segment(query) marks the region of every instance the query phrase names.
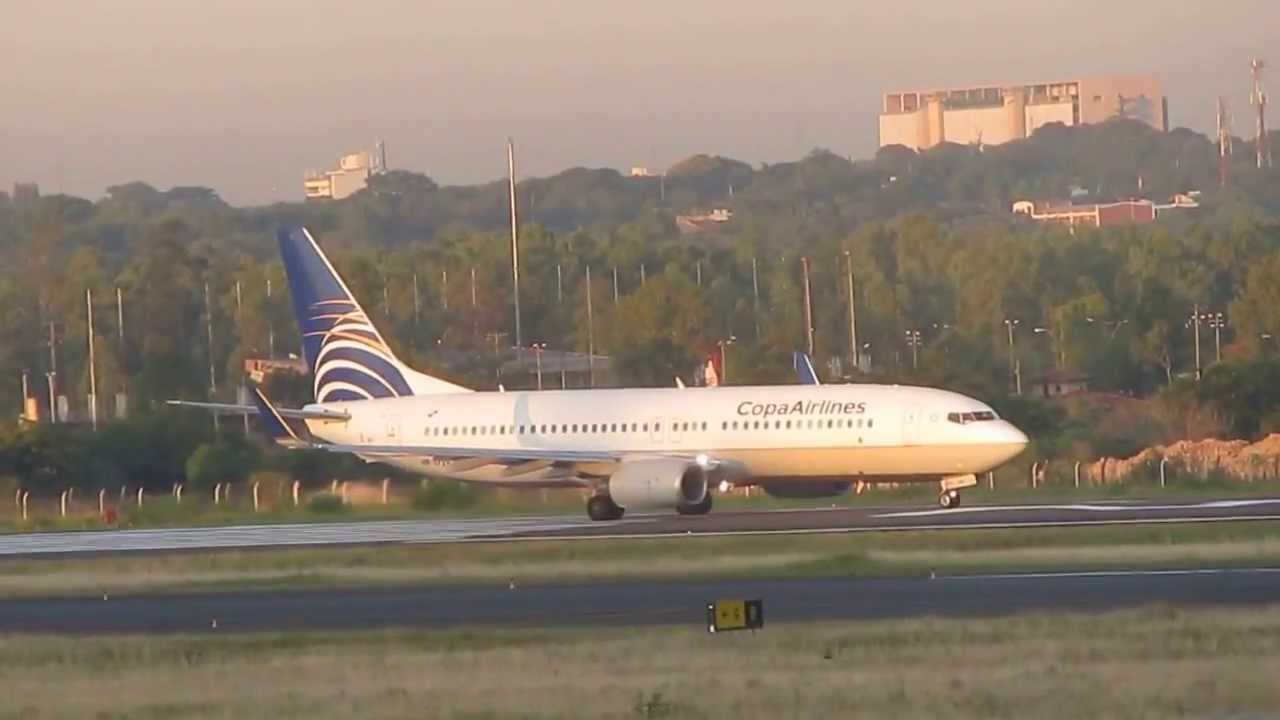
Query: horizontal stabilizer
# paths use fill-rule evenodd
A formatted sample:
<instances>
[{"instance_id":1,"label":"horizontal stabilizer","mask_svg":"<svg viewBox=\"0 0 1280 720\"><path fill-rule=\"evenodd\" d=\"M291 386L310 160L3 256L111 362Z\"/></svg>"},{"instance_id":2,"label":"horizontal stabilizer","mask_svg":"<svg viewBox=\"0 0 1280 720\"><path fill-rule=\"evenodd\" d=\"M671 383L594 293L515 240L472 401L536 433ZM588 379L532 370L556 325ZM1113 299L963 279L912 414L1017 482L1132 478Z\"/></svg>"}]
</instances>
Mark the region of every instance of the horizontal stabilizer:
<instances>
[{"instance_id":1,"label":"horizontal stabilizer","mask_svg":"<svg viewBox=\"0 0 1280 720\"><path fill-rule=\"evenodd\" d=\"M296 419L291 421L301 426L296 428L276 409L257 386L252 388L254 403L258 413L264 433L275 442L286 447L301 447L309 444L302 438L309 435L302 421Z\"/></svg>"},{"instance_id":2,"label":"horizontal stabilizer","mask_svg":"<svg viewBox=\"0 0 1280 720\"><path fill-rule=\"evenodd\" d=\"M224 415L258 415L260 411L257 405L250 405L172 400L168 400L167 405L201 409ZM333 410L320 407L311 407L306 409L276 408L275 412L285 419L316 420L345 421L350 419L350 415L346 412Z\"/></svg>"}]
</instances>

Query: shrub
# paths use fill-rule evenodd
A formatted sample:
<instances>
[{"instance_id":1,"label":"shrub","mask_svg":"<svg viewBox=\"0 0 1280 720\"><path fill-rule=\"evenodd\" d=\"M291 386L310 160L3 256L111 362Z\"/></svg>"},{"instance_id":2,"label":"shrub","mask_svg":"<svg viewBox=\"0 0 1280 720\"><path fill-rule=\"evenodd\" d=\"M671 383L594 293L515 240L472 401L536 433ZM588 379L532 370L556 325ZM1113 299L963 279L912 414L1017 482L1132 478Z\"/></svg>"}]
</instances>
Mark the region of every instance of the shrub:
<instances>
[{"instance_id":1,"label":"shrub","mask_svg":"<svg viewBox=\"0 0 1280 720\"><path fill-rule=\"evenodd\" d=\"M416 510L464 509L474 506L478 500L477 490L469 484L451 480L437 479L432 479L421 484L413 496L412 505Z\"/></svg>"},{"instance_id":2,"label":"shrub","mask_svg":"<svg viewBox=\"0 0 1280 720\"><path fill-rule=\"evenodd\" d=\"M307 505L308 510L320 514L339 514L347 512L350 508L343 502L341 497L332 493L325 492L314 495L308 500Z\"/></svg>"}]
</instances>

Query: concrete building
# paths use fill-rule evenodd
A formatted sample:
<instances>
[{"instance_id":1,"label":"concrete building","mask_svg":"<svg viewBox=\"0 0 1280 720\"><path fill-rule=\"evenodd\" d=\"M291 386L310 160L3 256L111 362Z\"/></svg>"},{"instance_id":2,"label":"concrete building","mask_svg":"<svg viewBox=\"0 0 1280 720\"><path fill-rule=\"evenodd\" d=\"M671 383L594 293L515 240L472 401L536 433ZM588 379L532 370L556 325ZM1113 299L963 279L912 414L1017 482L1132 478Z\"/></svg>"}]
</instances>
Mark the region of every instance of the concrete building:
<instances>
[{"instance_id":1,"label":"concrete building","mask_svg":"<svg viewBox=\"0 0 1280 720\"><path fill-rule=\"evenodd\" d=\"M1012 206L1012 213L1042 223L1060 224L1073 228L1077 226L1098 227L1151 224L1165 212L1191 210L1199 207L1199 192L1193 191L1174 195L1167 203L1158 204L1148 199L1130 199L1107 203L1076 204L1069 201L1038 202L1027 200L1016 201Z\"/></svg>"},{"instance_id":2,"label":"concrete building","mask_svg":"<svg viewBox=\"0 0 1280 720\"><path fill-rule=\"evenodd\" d=\"M364 151L348 154L339 158L336 169L320 172L313 171L306 174L304 181L304 193L307 200L343 199L365 188L369 177L386 171L386 158L385 145L379 142L373 151Z\"/></svg>"},{"instance_id":3,"label":"concrete building","mask_svg":"<svg viewBox=\"0 0 1280 720\"><path fill-rule=\"evenodd\" d=\"M1160 80L1154 77L1115 77L1086 80L1025 84L993 85L946 89L901 91L885 93L879 122L880 146L902 145L915 150L927 149L943 143L994 145L1025 138L1043 126L1054 122L1069 126L1098 123L1114 117L1126 117L1142 121L1159 130L1168 130L1167 103Z\"/></svg>"}]
</instances>

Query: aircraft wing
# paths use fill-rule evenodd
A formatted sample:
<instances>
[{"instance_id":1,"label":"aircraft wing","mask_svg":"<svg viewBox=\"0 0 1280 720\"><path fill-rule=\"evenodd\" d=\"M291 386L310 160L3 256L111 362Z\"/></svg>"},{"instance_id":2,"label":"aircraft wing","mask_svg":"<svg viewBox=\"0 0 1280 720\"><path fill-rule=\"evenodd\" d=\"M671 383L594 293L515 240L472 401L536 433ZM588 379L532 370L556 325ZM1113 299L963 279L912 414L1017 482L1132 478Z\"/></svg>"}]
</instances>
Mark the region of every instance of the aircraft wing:
<instances>
[{"instance_id":1,"label":"aircraft wing","mask_svg":"<svg viewBox=\"0 0 1280 720\"><path fill-rule=\"evenodd\" d=\"M259 415L260 411L258 405L249 405L173 400L169 400L165 403L172 406L190 407L210 411L218 414L239 415ZM313 407L305 409L275 408L275 412L284 418L307 420L350 420L350 415L345 412Z\"/></svg>"},{"instance_id":2,"label":"aircraft wing","mask_svg":"<svg viewBox=\"0 0 1280 720\"><path fill-rule=\"evenodd\" d=\"M624 460L624 454L610 451L534 448L467 448L440 446L360 445L316 443L309 446L313 449L354 454L366 457L414 457L456 459L490 459L494 462L513 461L544 461L566 463L605 462L618 462Z\"/></svg>"}]
</instances>

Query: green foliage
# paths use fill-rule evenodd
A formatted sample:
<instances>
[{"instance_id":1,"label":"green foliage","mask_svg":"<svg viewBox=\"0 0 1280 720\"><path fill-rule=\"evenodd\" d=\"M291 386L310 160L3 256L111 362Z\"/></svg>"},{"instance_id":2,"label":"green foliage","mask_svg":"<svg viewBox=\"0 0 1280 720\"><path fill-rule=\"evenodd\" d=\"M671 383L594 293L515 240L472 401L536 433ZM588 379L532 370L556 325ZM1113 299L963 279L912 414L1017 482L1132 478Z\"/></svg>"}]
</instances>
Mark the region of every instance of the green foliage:
<instances>
[{"instance_id":1,"label":"green foliage","mask_svg":"<svg viewBox=\"0 0 1280 720\"><path fill-rule=\"evenodd\" d=\"M422 482L415 491L412 500L413 509L429 511L466 509L474 506L479 499L477 489L470 484L446 479L430 479Z\"/></svg>"},{"instance_id":2,"label":"green foliage","mask_svg":"<svg viewBox=\"0 0 1280 720\"><path fill-rule=\"evenodd\" d=\"M312 496L307 502L307 509L313 513L330 515L341 514L349 512L350 508L347 504L343 502L341 497L332 493L324 492Z\"/></svg>"},{"instance_id":3,"label":"green foliage","mask_svg":"<svg viewBox=\"0 0 1280 720\"><path fill-rule=\"evenodd\" d=\"M612 356L617 384L668 385L691 372L726 339L729 382L790 382L790 352L805 345L802 257L810 258L817 368L826 377L938 384L987 399L1034 435L1040 452L1078 457L1101 449L1119 451L1166 436L1224 433L1251 437L1280 427L1271 374L1251 364L1280 356L1280 302L1272 280L1280 270L1280 174L1250 168L1243 155L1233 169L1234 187L1218 191L1211 142L1192 131L1155 132L1138 123L1121 121L1074 128L1047 125L1027 140L993 147L882 148L873 159L856 161L818 149L798 161L759 166L701 154L670 167L664 177L631 178L609 169L576 168L519 183L522 317L525 340ZM342 201L233 209L205 187L154 188L138 181L115 185L98 201L53 195L24 203L0 198L0 370L0 407L19 408L17 378L24 372L44 411L50 319L58 346L57 389L83 419L89 389L86 290L93 291L96 385L103 428L96 436L72 428L6 428L0 435L0 469L35 487L140 485L165 489L188 471L208 482L243 477L242 466L263 463L316 485L369 472L360 461L268 451L262 459L224 442L192 453L212 439L207 417L162 411L162 400L175 397L231 400L247 358L299 352L298 337L271 233L281 223L305 223L324 245L394 349L412 362L460 382L491 388L510 356L502 351L515 339L506 183L444 188L421 173L395 171L372 178L368 189ZM1202 190L1202 210L1169 215L1153 226L1070 231L1012 221L1011 201L1064 198L1075 188L1098 200L1137 195L1140 176L1145 194L1161 202L1177 191ZM1167 393L1160 420L1107 427L1100 409L1055 407L1009 397L1016 368L1028 387L1049 374L1087 374L1095 390L1138 398ZM1179 382L1193 367L1195 351L1187 319L1194 308L1225 313L1222 366L1210 369L1200 390ZM681 235L676 217L724 207L733 219L710 233ZM855 277L858 343L871 372L851 371L846 293L849 273ZM311 400L309 379L276 375L267 380L270 394L289 406ZM114 394L128 390L130 421L108 422ZM1208 366L1213 332L1202 326L1202 364Z\"/></svg>"},{"instance_id":4,"label":"green foliage","mask_svg":"<svg viewBox=\"0 0 1280 720\"><path fill-rule=\"evenodd\" d=\"M244 480L254 469L256 461L256 452L253 447L242 442L221 441L212 443L205 443L196 448L187 461L185 466L187 482L195 487L202 488L210 487L218 483L232 483Z\"/></svg>"}]
</instances>

